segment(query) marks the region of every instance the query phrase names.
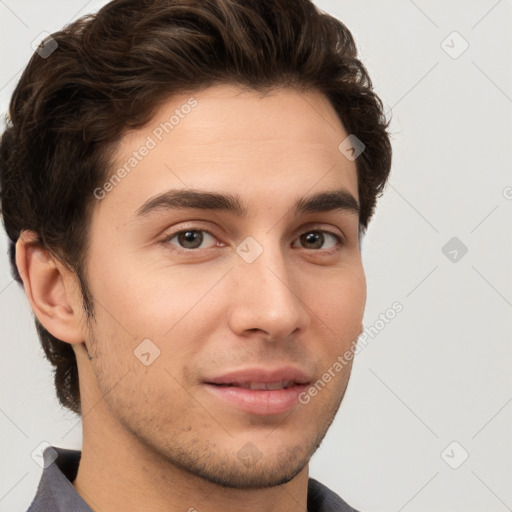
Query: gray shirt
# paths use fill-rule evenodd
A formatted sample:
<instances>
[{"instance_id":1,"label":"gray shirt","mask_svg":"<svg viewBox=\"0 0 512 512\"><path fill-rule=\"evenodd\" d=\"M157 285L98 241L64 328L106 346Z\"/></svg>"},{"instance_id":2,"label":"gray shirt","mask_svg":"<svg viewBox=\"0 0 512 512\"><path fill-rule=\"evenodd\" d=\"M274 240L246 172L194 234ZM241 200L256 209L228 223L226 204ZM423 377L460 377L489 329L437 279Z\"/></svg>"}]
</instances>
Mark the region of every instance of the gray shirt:
<instances>
[{"instance_id":1,"label":"gray shirt","mask_svg":"<svg viewBox=\"0 0 512 512\"><path fill-rule=\"evenodd\" d=\"M77 473L81 455L80 451L66 449L55 447L47 447L44 453L44 470L34 499L27 512L92 512L92 510L73 487L72 483ZM357 512L336 494L315 479L309 478L308 489L307 508L308 512ZM53 460L57 452L57 458Z\"/></svg>"}]
</instances>

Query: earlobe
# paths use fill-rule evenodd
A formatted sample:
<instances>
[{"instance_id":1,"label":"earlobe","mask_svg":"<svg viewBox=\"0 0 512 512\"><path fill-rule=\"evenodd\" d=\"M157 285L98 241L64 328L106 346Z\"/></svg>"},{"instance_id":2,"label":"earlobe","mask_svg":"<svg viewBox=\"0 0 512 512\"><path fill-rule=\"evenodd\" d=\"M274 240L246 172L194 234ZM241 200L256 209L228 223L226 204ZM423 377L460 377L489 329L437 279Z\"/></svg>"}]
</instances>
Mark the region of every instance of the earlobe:
<instances>
[{"instance_id":1,"label":"earlobe","mask_svg":"<svg viewBox=\"0 0 512 512\"><path fill-rule=\"evenodd\" d=\"M73 344L83 342L84 338L81 327L82 312L80 306L80 300L78 288L73 284L73 275L43 246L38 242L37 235L32 231L23 231L16 244L16 264L24 285L25 292L34 313L47 331L60 340Z\"/></svg>"}]
</instances>

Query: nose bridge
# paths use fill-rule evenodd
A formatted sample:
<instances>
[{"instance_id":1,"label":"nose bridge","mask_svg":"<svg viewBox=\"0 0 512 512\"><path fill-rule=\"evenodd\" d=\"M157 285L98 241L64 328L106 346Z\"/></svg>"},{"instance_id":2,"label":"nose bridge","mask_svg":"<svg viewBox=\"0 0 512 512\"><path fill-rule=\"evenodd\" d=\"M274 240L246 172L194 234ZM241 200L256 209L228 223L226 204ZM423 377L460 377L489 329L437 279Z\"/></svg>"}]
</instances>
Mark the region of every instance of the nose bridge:
<instances>
[{"instance_id":1,"label":"nose bridge","mask_svg":"<svg viewBox=\"0 0 512 512\"><path fill-rule=\"evenodd\" d=\"M238 288L235 295L239 299L235 304L232 317L233 328L239 331L250 329L259 329L264 331L272 338L283 338L290 334L298 328L304 328L307 321L307 314L300 296L300 290L296 289L293 276L291 272L290 262L279 241L271 234L258 236L259 241L252 237L247 237L237 248L238 257L235 266Z\"/></svg>"}]
</instances>

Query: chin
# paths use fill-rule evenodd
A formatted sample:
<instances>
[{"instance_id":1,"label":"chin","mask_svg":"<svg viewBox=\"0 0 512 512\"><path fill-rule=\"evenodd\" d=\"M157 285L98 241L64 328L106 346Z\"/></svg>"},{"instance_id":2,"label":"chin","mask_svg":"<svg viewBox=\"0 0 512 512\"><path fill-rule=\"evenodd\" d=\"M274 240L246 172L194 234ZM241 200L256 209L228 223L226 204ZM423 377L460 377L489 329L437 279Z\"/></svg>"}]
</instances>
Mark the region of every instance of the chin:
<instances>
[{"instance_id":1,"label":"chin","mask_svg":"<svg viewBox=\"0 0 512 512\"><path fill-rule=\"evenodd\" d=\"M284 467L282 462L278 463L271 467L267 464L259 464L252 468L248 468L240 469L240 464L235 464L230 468L225 466L216 469L210 466L194 474L216 485L226 488L243 490L268 488L285 484L293 480L307 465L310 459L296 463L292 466Z\"/></svg>"}]
</instances>

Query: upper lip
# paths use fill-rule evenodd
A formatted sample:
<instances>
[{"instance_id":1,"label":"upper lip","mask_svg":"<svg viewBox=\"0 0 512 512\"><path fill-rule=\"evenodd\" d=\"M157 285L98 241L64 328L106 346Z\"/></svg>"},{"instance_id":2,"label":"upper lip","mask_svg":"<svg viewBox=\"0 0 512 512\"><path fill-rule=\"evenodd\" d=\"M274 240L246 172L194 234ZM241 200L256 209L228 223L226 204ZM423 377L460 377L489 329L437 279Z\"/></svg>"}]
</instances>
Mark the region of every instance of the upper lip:
<instances>
[{"instance_id":1,"label":"upper lip","mask_svg":"<svg viewBox=\"0 0 512 512\"><path fill-rule=\"evenodd\" d=\"M277 367L279 368L257 367L251 367L238 369L227 372L221 375L205 379L205 382L211 384L238 384L257 383L268 384L283 381L289 381L298 384L308 384L311 379L306 372L297 368L290 366Z\"/></svg>"}]
</instances>

